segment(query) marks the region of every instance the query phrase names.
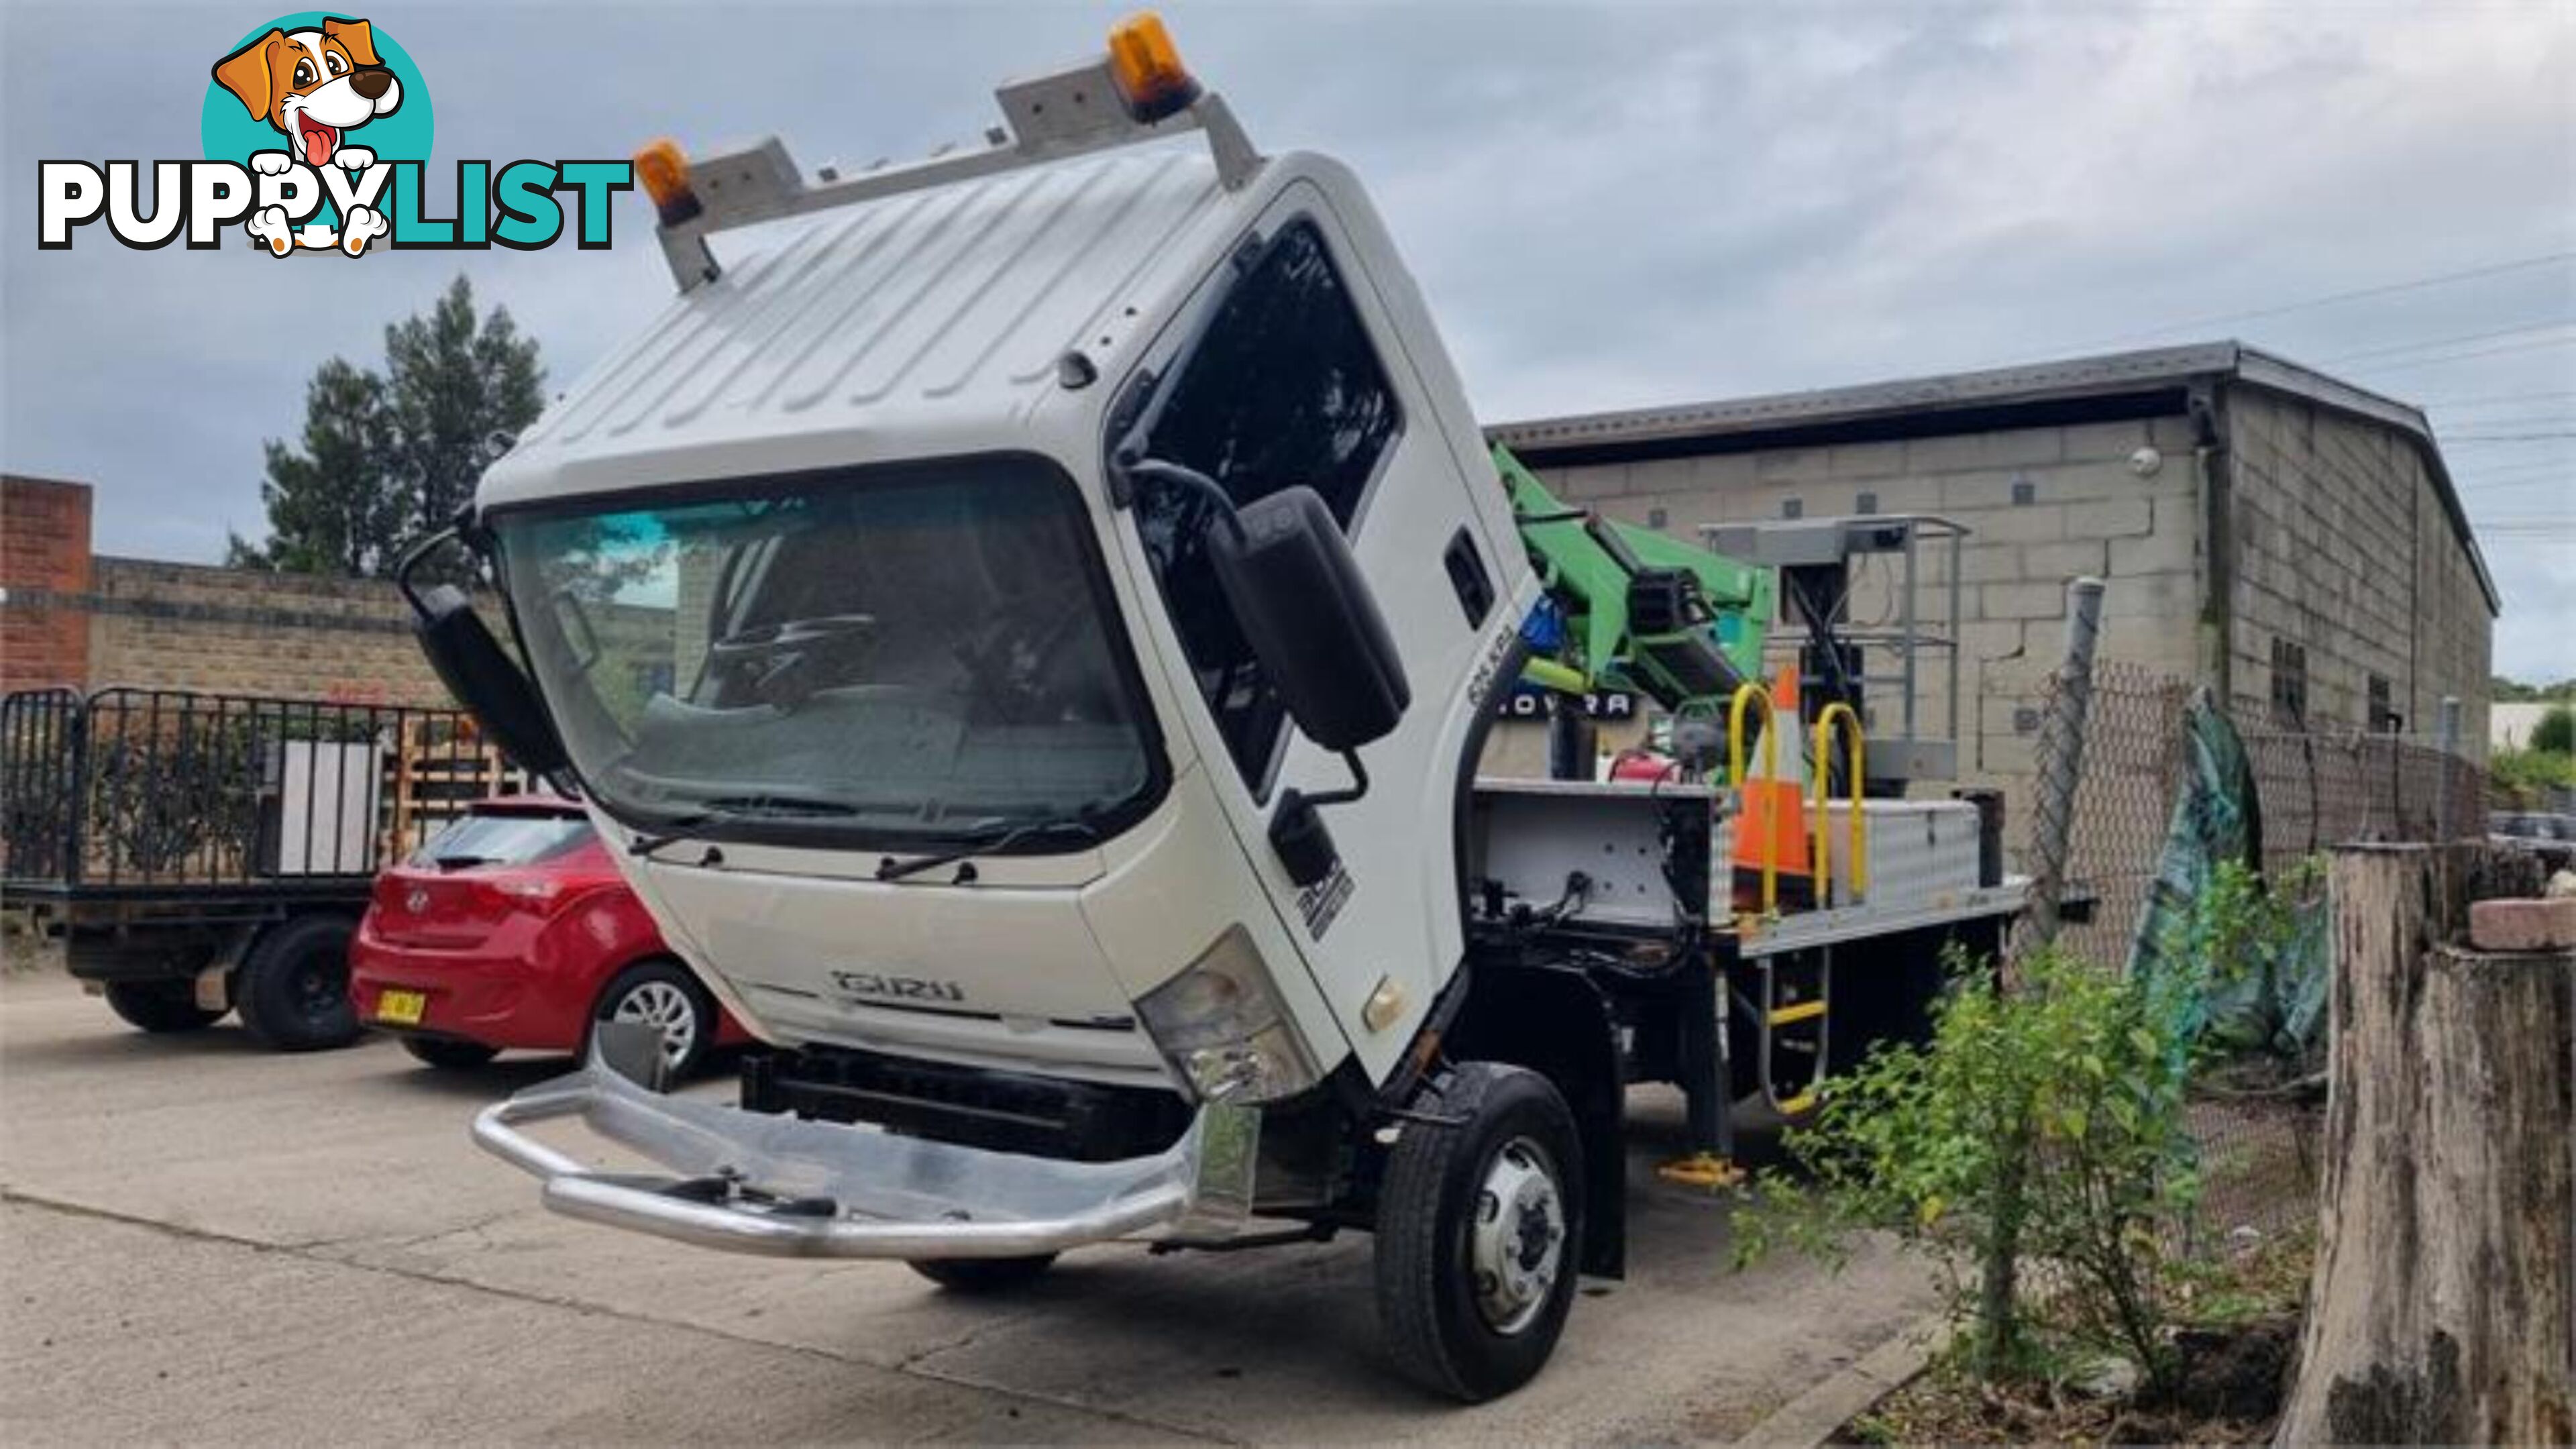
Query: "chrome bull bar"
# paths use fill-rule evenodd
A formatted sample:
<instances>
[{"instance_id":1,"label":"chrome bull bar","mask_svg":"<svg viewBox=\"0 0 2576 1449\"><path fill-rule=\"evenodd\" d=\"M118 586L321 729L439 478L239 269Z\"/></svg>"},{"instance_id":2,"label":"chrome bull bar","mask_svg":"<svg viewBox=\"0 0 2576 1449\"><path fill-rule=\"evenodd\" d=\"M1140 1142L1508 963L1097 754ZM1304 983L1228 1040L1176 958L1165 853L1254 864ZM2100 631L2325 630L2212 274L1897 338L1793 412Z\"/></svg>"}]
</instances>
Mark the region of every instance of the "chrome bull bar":
<instances>
[{"instance_id":1,"label":"chrome bull bar","mask_svg":"<svg viewBox=\"0 0 2576 1449\"><path fill-rule=\"evenodd\" d=\"M721 1103L662 1095L622 1072L597 1049L583 1067L483 1109L472 1126L476 1144L543 1181L542 1202L560 1214L709 1248L779 1257L922 1259L1018 1257L1131 1237L1197 1244L1231 1238L1249 1215L1260 1127L1257 1107L1207 1103L1172 1147L1150 1156L1100 1163L1061 1161L938 1142L864 1128L748 1112ZM519 1131L524 1124L572 1117L676 1175L600 1171Z\"/></svg>"}]
</instances>

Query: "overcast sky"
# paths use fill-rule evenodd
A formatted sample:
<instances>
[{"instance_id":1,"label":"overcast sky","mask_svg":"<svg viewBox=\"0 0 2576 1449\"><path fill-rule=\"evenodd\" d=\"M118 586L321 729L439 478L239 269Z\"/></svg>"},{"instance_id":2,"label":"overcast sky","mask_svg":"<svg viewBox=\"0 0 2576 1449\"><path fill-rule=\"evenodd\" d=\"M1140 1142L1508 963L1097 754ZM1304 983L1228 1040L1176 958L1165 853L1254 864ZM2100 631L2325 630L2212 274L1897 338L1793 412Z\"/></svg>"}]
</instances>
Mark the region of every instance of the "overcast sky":
<instances>
[{"instance_id":1,"label":"overcast sky","mask_svg":"<svg viewBox=\"0 0 2576 1449\"><path fill-rule=\"evenodd\" d=\"M1192 68L1226 92L1259 144L1334 152L1372 187L1486 420L1794 389L2234 335L2431 409L2506 601L2495 664L2520 677L2576 677L2576 4L1841 6L1810 2L1772 7L1163 6ZM102 552L211 561L231 529L260 534L261 439L296 433L306 376L329 355L375 363L385 323L426 304L459 267L542 341L552 392L653 313L668 295L641 196L628 198L613 252L379 254L255 264L238 253L130 252L93 227L71 252L39 253L30 201L38 158L191 158L209 65L269 12L261 5L0 4L0 329L0 466L96 483ZM426 77L438 118L431 214L446 214L453 158L616 156L663 132L696 144L780 132L808 165L916 155L989 124L994 80L1096 50L1115 4L742 7L700 3L357 9L401 40ZM2386 286L2333 305L2271 309Z\"/></svg>"}]
</instances>

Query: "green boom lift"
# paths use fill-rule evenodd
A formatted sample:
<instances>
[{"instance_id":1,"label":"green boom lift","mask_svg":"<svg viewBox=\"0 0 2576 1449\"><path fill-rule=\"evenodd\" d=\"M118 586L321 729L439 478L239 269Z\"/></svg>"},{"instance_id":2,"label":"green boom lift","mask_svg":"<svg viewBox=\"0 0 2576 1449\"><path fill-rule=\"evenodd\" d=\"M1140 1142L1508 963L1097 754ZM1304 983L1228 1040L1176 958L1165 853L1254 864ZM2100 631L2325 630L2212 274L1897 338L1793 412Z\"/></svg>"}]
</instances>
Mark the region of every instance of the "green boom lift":
<instances>
[{"instance_id":1,"label":"green boom lift","mask_svg":"<svg viewBox=\"0 0 2576 1449\"><path fill-rule=\"evenodd\" d=\"M1773 571L1736 562L1646 529L1563 504L1506 447L1495 445L1492 457L1507 487L1526 548L1564 627L1554 658L1534 658L1523 668L1525 680L1571 695L1602 687L1640 692L1676 716L1712 714L1723 709L1740 683L1760 677L1764 624L1774 608Z\"/></svg>"}]
</instances>

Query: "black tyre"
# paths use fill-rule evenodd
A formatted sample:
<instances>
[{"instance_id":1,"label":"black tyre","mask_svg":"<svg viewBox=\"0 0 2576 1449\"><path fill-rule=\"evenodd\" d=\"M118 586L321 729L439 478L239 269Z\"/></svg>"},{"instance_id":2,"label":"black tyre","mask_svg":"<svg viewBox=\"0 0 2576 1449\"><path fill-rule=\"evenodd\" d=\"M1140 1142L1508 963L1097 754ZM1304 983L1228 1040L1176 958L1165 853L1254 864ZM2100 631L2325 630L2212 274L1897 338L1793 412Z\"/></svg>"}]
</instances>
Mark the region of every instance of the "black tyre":
<instances>
[{"instance_id":1,"label":"black tyre","mask_svg":"<svg viewBox=\"0 0 2576 1449\"><path fill-rule=\"evenodd\" d=\"M440 1070L465 1070L485 1065L496 1057L499 1049L474 1042L443 1038L407 1037L402 1039L402 1047L418 1061Z\"/></svg>"},{"instance_id":2,"label":"black tyre","mask_svg":"<svg viewBox=\"0 0 2576 1449\"><path fill-rule=\"evenodd\" d=\"M127 1023L149 1033L177 1033L203 1029L224 1015L224 1010L207 1010L196 1003L193 981L183 980L121 981L106 983L105 996L109 1007Z\"/></svg>"},{"instance_id":3,"label":"black tyre","mask_svg":"<svg viewBox=\"0 0 2576 1449\"><path fill-rule=\"evenodd\" d=\"M1510 1392L1534 1377L1552 1355L1574 1296L1582 1221L1582 1150L1575 1122L1561 1095L1544 1076L1518 1067L1482 1062L1459 1065L1415 1101L1426 1117L1453 1121L1406 1120L1388 1159L1377 1211L1374 1251L1376 1298L1386 1342L1399 1370L1425 1387L1465 1402L1482 1402Z\"/></svg>"},{"instance_id":4,"label":"black tyre","mask_svg":"<svg viewBox=\"0 0 2576 1449\"><path fill-rule=\"evenodd\" d=\"M651 960L632 965L614 977L595 1003L593 1020L628 1020L652 1026L663 1034L663 1059L673 1081L684 1079L705 1062L717 1030L718 1014L711 996L687 969L670 960Z\"/></svg>"},{"instance_id":5,"label":"black tyre","mask_svg":"<svg viewBox=\"0 0 2576 1449\"><path fill-rule=\"evenodd\" d=\"M1026 1285L1044 1275L1057 1258L1056 1253L1018 1257L965 1259L912 1260L907 1264L914 1271L947 1290L968 1294L1000 1293Z\"/></svg>"},{"instance_id":6,"label":"black tyre","mask_svg":"<svg viewBox=\"0 0 2576 1449\"><path fill-rule=\"evenodd\" d=\"M363 1032L348 993L347 952L354 933L354 923L344 916L321 914L295 917L270 927L254 944L241 967L234 997L243 1025L263 1046L282 1051L305 1051L343 1047L357 1041Z\"/></svg>"}]
</instances>

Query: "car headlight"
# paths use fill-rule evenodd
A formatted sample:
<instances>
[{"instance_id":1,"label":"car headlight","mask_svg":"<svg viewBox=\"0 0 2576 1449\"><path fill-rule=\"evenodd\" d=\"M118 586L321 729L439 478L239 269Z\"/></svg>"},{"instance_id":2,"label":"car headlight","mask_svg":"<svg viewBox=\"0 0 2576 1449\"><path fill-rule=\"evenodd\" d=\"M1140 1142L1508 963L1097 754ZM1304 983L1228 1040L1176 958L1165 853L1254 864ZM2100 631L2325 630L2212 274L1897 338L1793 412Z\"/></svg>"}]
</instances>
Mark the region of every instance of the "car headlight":
<instances>
[{"instance_id":1,"label":"car headlight","mask_svg":"<svg viewBox=\"0 0 2576 1449\"><path fill-rule=\"evenodd\" d=\"M1176 977L1143 996L1137 1004L1144 1025L1164 1057L1201 1099L1258 1102L1288 1097L1315 1084L1321 1075L1273 988L1266 966L1243 927L1233 926Z\"/></svg>"}]
</instances>

